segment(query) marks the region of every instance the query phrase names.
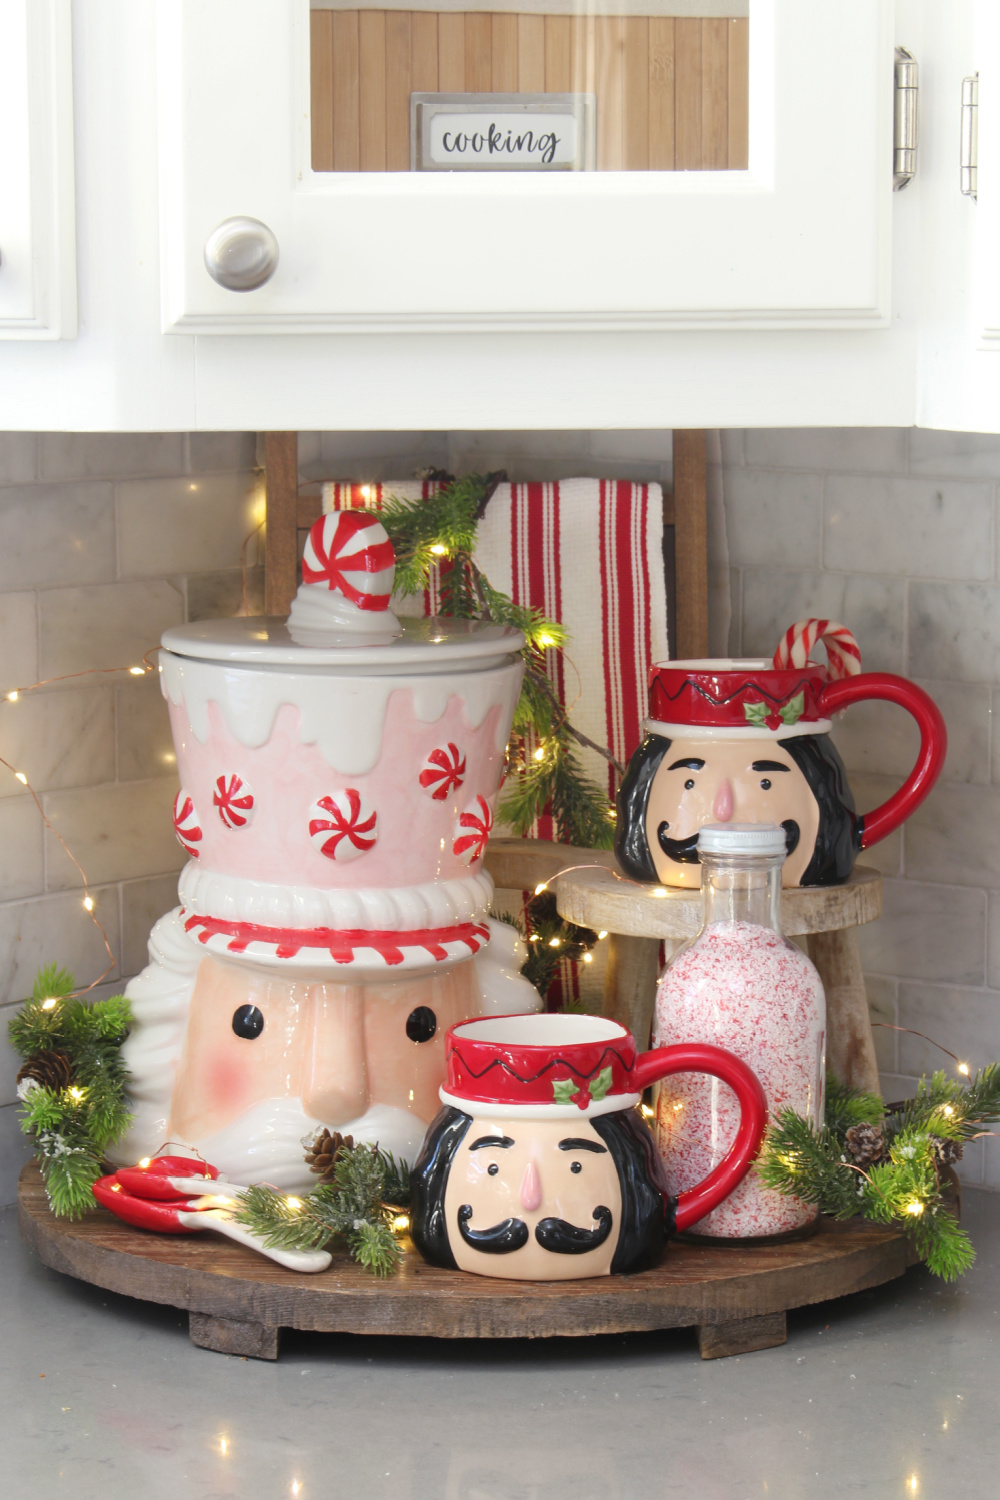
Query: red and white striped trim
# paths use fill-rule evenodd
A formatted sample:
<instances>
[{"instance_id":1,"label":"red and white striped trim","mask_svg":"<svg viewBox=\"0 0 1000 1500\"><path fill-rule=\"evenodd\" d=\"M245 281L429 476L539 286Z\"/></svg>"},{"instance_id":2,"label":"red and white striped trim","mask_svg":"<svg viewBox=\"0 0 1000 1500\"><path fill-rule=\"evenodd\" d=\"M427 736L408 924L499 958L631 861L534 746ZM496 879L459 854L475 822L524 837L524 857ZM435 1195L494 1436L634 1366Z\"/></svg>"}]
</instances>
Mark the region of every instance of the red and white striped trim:
<instances>
[{"instance_id":1,"label":"red and white striped trim","mask_svg":"<svg viewBox=\"0 0 1000 1500\"><path fill-rule=\"evenodd\" d=\"M185 930L211 951L303 965L315 964L321 953L342 967L420 968L433 964L452 963L472 957L489 943L489 928L485 923L465 922L443 927L407 930L352 929L348 930L280 928L191 914L181 910Z\"/></svg>"}]
</instances>

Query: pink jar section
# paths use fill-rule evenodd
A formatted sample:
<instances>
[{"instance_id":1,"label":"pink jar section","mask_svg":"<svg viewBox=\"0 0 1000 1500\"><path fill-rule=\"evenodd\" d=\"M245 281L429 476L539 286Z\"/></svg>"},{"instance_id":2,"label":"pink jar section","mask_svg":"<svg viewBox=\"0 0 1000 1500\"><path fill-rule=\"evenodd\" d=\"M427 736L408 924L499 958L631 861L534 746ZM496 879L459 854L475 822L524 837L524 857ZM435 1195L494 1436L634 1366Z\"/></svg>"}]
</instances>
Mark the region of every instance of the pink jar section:
<instances>
[{"instance_id":1,"label":"pink jar section","mask_svg":"<svg viewBox=\"0 0 1000 1500\"><path fill-rule=\"evenodd\" d=\"M693 1042L712 1043L728 1049L754 1070L765 1089L770 1115L789 1107L819 1123L822 1117L825 1064L825 996L817 971L801 951L773 930L747 922L712 923L668 965L658 987L654 1021L654 1046ZM656 1088L654 1129L672 1195L695 1186L718 1164L735 1139L739 1116L736 1097L726 1084L702 1075L685 1074L666 1079ZM750 1238L792 1232L814 1221L816 1207L763 1188L753 1170L722 1205L691 1228L694 1233L730 1238Z\"/></svg>"},{"instance_id":2,"label":"pink jar section","mask_svg":"<svg viewBox=\"0 0 1000 1500\"><path fill-rule=\"evenodd\" d=\"M503 770L503 753L497 746L504 708L494 705L476 728L469 725L460 696L450 697L444 715L430 724L417 717L410 688L399 688L388 699L379 757L372 770L362 775L343 773L328 764L316 744L301 743L299 708L287 703L278 710L268 742L259 748L245 746L232 733L218 703L209 703L209 737L204 745L194 736L183 704L168 703L181 783L193 803L192 817L203 833L196 847L201 867L234 877L324 889L401 886L468 877L471 863L454 852L455 841L467 833L459 819L479 795L493 808ZM354 788L376 816L374 844L350 860L327 857L310 834L313 804L346 788ZM465 763L460 784L454 777L444 797L432 797L419 781L433 751L455 745ZM215 803L218 778L234 776L253 790L253 817L237 828L222 818Z\"/></svg>"}]
</instances>

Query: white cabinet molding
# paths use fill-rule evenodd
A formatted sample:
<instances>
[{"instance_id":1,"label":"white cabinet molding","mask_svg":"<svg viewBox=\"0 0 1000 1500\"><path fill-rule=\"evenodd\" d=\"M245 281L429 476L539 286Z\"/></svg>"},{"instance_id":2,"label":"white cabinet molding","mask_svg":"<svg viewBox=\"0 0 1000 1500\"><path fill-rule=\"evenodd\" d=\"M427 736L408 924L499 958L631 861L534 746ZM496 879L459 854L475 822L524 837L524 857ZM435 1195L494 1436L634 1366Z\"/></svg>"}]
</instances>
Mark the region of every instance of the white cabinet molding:
<instances>
[{"instance_id":1,"label":"white cabinet molding","mask_svg":"<svg viewBox=\"0 0 1000 1500\"><path fill-rule=\"evenodd\" d=\"M180 333L440 332L449 330L874 329L888 324L891 241L893 0L750 0L750 166L748 171L508 174L314 173L309 164L309 0L159 0L158 73L163 329ZM209 278L203 259L204 242L220 222L243 214L263 221L277 237L281 259L273 278L253 293L229 292Z\"/></svg>"},{"instance_id":2,"label":"white cabinet molding","mask_svg":"<svg viewBox=\"0 0 1000 1500\"><path fill-rule=\"evenodd\" d=\"M0 0L0 295L0 339L52 340L73 338L77 333L71 0Z\"/></svg>"}]
</instances>

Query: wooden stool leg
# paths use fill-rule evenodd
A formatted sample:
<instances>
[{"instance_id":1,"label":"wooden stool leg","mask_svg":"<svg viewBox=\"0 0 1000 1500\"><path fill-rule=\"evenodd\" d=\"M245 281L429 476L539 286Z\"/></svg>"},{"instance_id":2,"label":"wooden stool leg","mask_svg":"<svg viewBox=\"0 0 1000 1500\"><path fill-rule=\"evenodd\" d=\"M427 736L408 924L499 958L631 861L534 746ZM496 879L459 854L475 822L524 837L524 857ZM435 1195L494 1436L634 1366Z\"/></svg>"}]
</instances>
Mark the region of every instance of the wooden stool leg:
<instances>
[{"instance_id":1,"label":"wooden stool leg","mask_svg":"<svg viewBox=\"0 0 1000 1500\"><path fill-rule=\"evenodd\" d=\"M825 987L827 1006L827 1065L838 1080L847 1086L876 1093L880 1093L878 1072L856 928L849 928L838 931L810 934L808 938L809 954L819 973Z\"/></svg>"},{"instance_id":2,"label":"wooden stool leg","mask_svg":"<svg viewBox=\"0 0 1000 1500\"><path fill-rule=\"evenodd\" d=\"M701 1324L698 1329L699 1350L703 1359L711 1359L752 1352L785 1344L787 1338L786 1313L781 1311L771 1314L713 1324Z\"/></svg>"},{"instance_id":3,"label":"wooden stool leg","mask_svg":"<svg viewBox=\"0 0 1000 1500\"><path fill-rule=\"evenodd\" d=\"M622 935L611 933L608 937L608 950L604 989L603 1015L627 1027L641 1050L645 1050L649 1043L656 989L659 972L659 944L657 939Z\"/></svg>"},{"instance_id":4,"label":"wooden stool leg","mask_svg":"<svg viewBox=\"0 0 1000 1500\"><path fill-rule=\"evenodd\" d=\"M279 1327L189 1311L189 1332L191 1340L196 1346L227 1354L271 1360L278 1359L281 1329Z\"/></svg>"}]
</instances>

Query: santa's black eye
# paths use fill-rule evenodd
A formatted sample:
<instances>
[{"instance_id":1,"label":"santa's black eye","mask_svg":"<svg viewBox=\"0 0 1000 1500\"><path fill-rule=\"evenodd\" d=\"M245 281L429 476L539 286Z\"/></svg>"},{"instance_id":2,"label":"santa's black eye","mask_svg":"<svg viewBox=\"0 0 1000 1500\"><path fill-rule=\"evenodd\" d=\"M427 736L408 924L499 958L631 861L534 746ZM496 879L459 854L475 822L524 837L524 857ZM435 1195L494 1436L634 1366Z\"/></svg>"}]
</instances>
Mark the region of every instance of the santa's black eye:
<instances>
[{"instance_id":1,"label":"santa's black eye","mask_svg":"<svg viewBox=\"0 0 1000 1500\"><path fill-rule=\"evenodd\" d=\"M497 1163L491 1163L488 1168L488 1175L494 1176L498 1174L499 1168Z\"/></svg>"},{"instance_id":2,"label":"santa's black eye","mask_svg":"<svg viewBox=\"0 0 1000 1500\"><path fill-rule=\"evenodd\" d=\"M766 791L771 789L772 784L769 779L765 778L766 779L762 779L760 785L762 789Z\"/></svg>"},{"instance_id":3,"label":"santa's black eye","mask_svg":"<svg viewBox=\"0 0 1000 1500\"><path fill-rule=\"evenodd\" d=\"M690 778L685 781L684 785L685 789L691 789L694 787L695 783L693 779Z\"/></svg>"},{"instance_id":4,"label":"santa's black eye","mask_svg":"<svg viewBox=\"0 0 1000 1500\"><path fill-rule=\"evenodd\" d=\"M571 1163L571 1172L578 1175L582 1170L582 1163L575 1161Z\"/></svg>"},{"instance_id":5,"label":"santa's black eye","mask_svg":"<svg viewBox=\"0 0 1000 1500\"><path fill-rule=\"evenodd\" d=\"M246 1039L256 1039L262 1033L264 1026L264 1016L257 1007L248 1004L240 1007L234 1013L232 1019L232 1029L237 1036Z\"/></svg>"},{"instance_id":6,"label":"santa's black eye","mask_svg":"<svg viewBox=\"0 0 1000 1500\"><path fill-rule=\"evenodd\" d=\"M406 1024L406 1036L415 1043L423 1043L432 1039L435 1034L437 1026L436 1015L431 1008L424 1006L419 1006L409 1013Z\"/></svg>"}]
</instances>

